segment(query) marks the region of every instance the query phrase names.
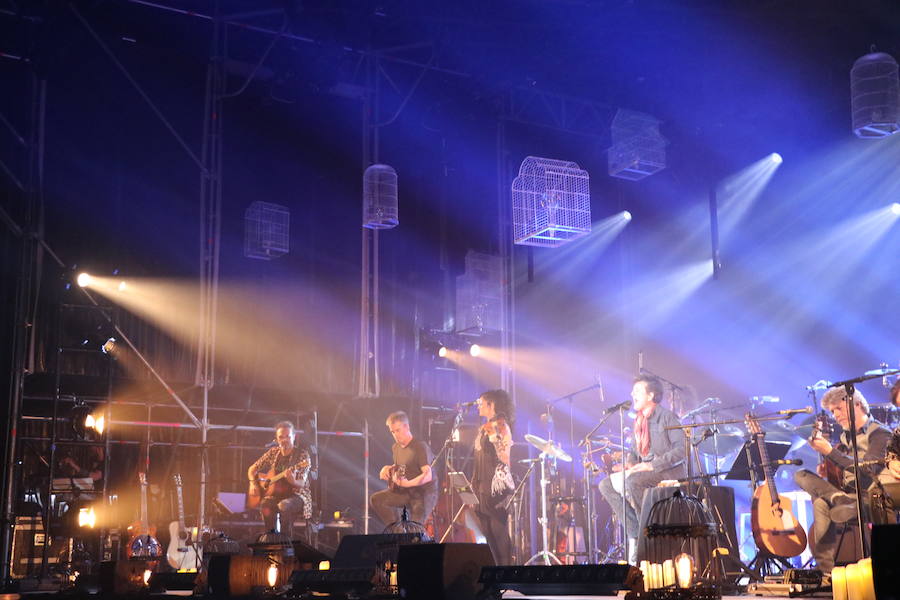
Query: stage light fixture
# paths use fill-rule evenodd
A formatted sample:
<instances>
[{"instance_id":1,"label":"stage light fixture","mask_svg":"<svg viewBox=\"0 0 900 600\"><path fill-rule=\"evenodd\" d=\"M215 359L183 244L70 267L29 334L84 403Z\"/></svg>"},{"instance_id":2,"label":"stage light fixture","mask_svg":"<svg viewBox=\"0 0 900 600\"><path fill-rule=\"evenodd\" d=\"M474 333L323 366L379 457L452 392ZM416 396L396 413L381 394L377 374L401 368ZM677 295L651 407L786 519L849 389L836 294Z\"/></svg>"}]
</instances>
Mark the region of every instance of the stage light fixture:
<instances>
[{"instance_id":1,"label":"stage light fixture","mask_svg":"<svg viewBox=\"0 0 900 600\"><path fill-rule=\"evenodd\" d=\"M782 156L778 153L776 152L771 154L770 154L769 158L774 164L778 165L782 164L783 160Z\"/></svg>"},{"instance_id":2,"label":"stage light fixture","mask_svg":"<svg viewBox=\"0 0 900 600\"><path fill-rule=\"evenodd\" d=\"M632 214L628 211L626 210L621 212L622 218L626 221L631 221L632 219Z\"/></svg>"},{"instance_id":3,"label":"stage light fixture","mask_svg":"<svg viewBox=\"0 0 900 600\"><path fill-rule=\"evenodd\" d=\"M80 507L78 515L78 526L81 528L87 527L88 528L94 528L96 523L96 515L93 507Z\"/></svg>"},{"instance_id":4,"label":"stage light fixture","mask_svg":"<svg viewBox=\"0 0 900 600\"><path fill-rule=\"evenodd\" d=\"M81 287L86 287L92 284L93 279L91 275L85 272L82 272L77 276L76 281L77 285Z\"/></svg>"},{"instance_id":5,"label":"stage light fixture","mask_svg":"<svg viewBox=\"0 0 900 600\"><path fill-rule=\"evenodd\" d=\"M101 351L105 354L110 354L115 350L117 341L114 337L110 337L101 347Z\"/></svg>"},{"instance_id":6,"label":"stage light fixture","mask_svg":"<svg viewBox=\"0 0 900 600\"><path fill-rule=\"evenodd\" d=\"M116 289L120 292L125 292L128 287L126 282L124 281L120 281Z\"/></svg>"},{"instance_id":7,"label":"stage light fixture","mask_svg":"<svg viewBox=\"0 0 900 600\"><path fill-rule=\"evenodd\" d=\"M477 344L472 344L469 349L469 352L470 356L474 357L478 357L481 353L481 347Z\"/></svg>"},{"instance_id":8,"label":"stage light fixture","mask_svg":"<svg viewBox=\"0 0 900 600\"><path fill-rule=\"evenodd\" d=\"M890 209L892 214L896 215L900 215L900 203L895 202L891 204Z\"/></svg>"},{"instance_id":9,"label":"stage light fixture","mask_svg":"<svg viewBox=\"0 0 900 600\"><path fill-rule=\"evenodd\" d=\"M448 348L442 345L439 349L437 353L440 358L446 358L449 352Z\"/></svg>"}]
</instances>

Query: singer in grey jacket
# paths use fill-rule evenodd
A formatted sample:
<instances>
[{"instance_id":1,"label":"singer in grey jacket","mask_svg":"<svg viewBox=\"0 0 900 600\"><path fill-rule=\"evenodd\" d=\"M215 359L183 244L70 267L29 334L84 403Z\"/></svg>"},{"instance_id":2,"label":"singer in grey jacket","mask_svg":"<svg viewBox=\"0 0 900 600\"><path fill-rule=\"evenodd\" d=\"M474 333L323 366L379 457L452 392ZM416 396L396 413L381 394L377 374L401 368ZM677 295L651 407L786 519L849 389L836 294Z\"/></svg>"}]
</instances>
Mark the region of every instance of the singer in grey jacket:
<instances>
[{"instance_id":1,"label":"singer in grey jacket","mask_svg":"<svg viewBox=\"0 0 900 600\"><path fill-rule=\"evenodd\" d=\"M659 379L648 374L635 378L631 394L636 415L634 423L634 445L625 462L625 515L623 509L621 487L613 484L616 478L622 478L618 472L600 482L599 490L621 522L625 523L627 536L633 539L638 537L638 520L645 491L656 486L660 481L685 477L685 449L684 436L681 430L667 428L680 426L680 421L675 414L660 404L663 398L663 387Z\"/></svg>"}]
</instances>

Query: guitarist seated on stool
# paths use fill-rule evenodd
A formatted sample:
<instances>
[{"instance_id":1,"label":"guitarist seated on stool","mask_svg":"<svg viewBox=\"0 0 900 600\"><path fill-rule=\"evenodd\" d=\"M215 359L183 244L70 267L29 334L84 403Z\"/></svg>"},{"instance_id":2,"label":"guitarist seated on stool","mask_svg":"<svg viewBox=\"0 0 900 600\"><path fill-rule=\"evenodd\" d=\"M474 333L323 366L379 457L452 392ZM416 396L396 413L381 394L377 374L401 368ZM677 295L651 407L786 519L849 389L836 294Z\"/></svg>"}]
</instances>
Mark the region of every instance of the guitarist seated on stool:
<instances>
[{"instance_id":1,"label":"guitarist seated on stool","mask_svg":"<svg viewBox=\"0 0 900 600\"><path fill-rule=\"evenodd\" d=\"M298 514L303 513L304 519L309 520L312 516L312 502L309 484L310 456L306 449L295 446L295 434L294 425L286 420L275 424L275 441L277 445L271 448L249 467L247 474L251 485L250 496L257 494L262 496L259 506L265 525L266 531L276 530L276 518L280 514L281 533L291 537L293 533L293 522ZM261 475L264 482L277 478L265 487L260 482Z\"/></svg>"},{"instance_id":2,"label":"guitarist seated on stool","mask_svg":"<svg viewBox=\"0 0 900 600\"><path fill-rule=\"evenodd\" d=\"M423 524L436 505L438 486L430 465L433 459L432 451L424 441L414 438L410 430L409 419L405 412L400 411L389 414L386 423L395 441L392 447L393 465L385 465L378 476L389 483L389 488L375 493L370 498L370 506L385 526L399 520L402 507L407 507L410 520Z\"/></svg>"},{"instance_id":3,"label":"guitarist seated on stool","mask_svg":"<svg viewBox=\"0 0 900 600\"><path fill-rule=\"evenodd\" d=\"M829 440L819 435L813 437L809 442L810 446L825 457L824 465L836 465L838 475L831 482L808 470L798 470L794 477L799 487L811 495L813 503L815 544L813 553L819 569L828 574L833 569L839 541L836 525L856 519L856 476L852 468L853 462L849 431L849 414L847 408L847 395L844 388L831 388L821 398L821 406L830 411L843 430L838 446L832 446ZM858 454L861 462L876 461L872 466L861 467L861 484L866 491L874 484L874 479L883 467L886 448L891 437L891 432L870 416L868 403L860 391L855 389L853 400L857 430Z\"/></svg>"}]
</instances>

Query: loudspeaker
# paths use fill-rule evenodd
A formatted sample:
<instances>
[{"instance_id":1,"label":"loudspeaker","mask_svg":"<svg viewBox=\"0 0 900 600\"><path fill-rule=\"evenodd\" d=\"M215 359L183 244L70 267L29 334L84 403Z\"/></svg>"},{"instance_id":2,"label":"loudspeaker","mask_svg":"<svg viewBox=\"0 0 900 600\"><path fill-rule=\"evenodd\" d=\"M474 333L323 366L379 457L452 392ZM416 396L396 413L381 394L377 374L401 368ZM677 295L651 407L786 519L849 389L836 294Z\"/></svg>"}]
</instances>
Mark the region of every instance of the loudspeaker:
<instances>
[{"instance_id":1,"label":"loudspeaker","mask_svg":"<svg viewBox=\"0 0 900 600\"><path fill-rule=\"evenodd\" d=\"M625 564L600 564L594 565L514 566L483 567L479 582L484 585L485 593L493 592L495 596L501 590L514 590L526 595L600 595L617 596L619 590L642 591L643 579L640 570L633 566Z\"/></svg>"},{"instance_id":2,"label":"loudspeaker","mask_svg":"<svg viewBox=\"0 0 900 600\"><path fill-rule=\"evenodd\" d=\"M386 534L348 535L341 539L332 564L332 568L370 568L387 560L397 562L399 547L404 544L416 544L422 542L422 534L412 533L403 533L401 534Z\"/></svg>"},{"instance_id":3,"label":"loudspeaker","mask_svg":"<svg viewBox=\"0 0 900 600\"><path fill-rule=\"evenodd\" d=\"M295 539L292 543L294 555L298 568L303 569L308 568L313 569L317 569L320 562L333 560L330 556L307 544Z\"/></svg>"},{"instance_id":4,"label":"loudspeaker","mask_svg":"<svg viewBox=\"0 0 900 600\"><path fill-rule=\"evenodd\" d=\"M875 525L872 530L871 543L872 551L871 555L875 592L877 600L900 600L900 569L897 569L897 549L900 545L900 525L891 524L887 525Z\"/></svg>"},{"instance_id":5,"label":"loudspeaker","mask_svg":"<svg viewBox=\"0 0 900 600\"><path fill-rule=\"evenodd\" d=\"M483 567L494 566L494 559L487 544L459 543L447 543L445 544L417 544L400 546L397 571L399 592L401 597L416 599L443 600L472 600L480 589L478 580Z\"/></svg>"}]
</instances>

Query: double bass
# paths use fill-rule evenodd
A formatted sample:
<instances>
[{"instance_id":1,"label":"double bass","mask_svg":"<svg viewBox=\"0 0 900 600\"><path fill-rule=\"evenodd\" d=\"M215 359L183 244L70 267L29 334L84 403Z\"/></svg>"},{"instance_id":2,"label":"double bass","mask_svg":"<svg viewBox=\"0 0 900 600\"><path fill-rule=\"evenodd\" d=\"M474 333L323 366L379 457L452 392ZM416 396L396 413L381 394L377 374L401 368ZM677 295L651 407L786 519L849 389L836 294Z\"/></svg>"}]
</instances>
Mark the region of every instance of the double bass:
<instances>
[{"instance_id":1,"label":"double bass","mask_svg":"<svg viewBox=\"0 0 900 600\"><path fill-rule=\"evenodd\" d=\"M765 445L765 436L754 416L748 413L745 417L747 428L757 444L765 478L763 483L754 490L751 507L751 524L754 540L758 547L777 557L787 558L800 555L807 546L807 537L805 531L792 511L792 504L789 498L778 493L773 470Z\"/></svg>"}]
</instances>

